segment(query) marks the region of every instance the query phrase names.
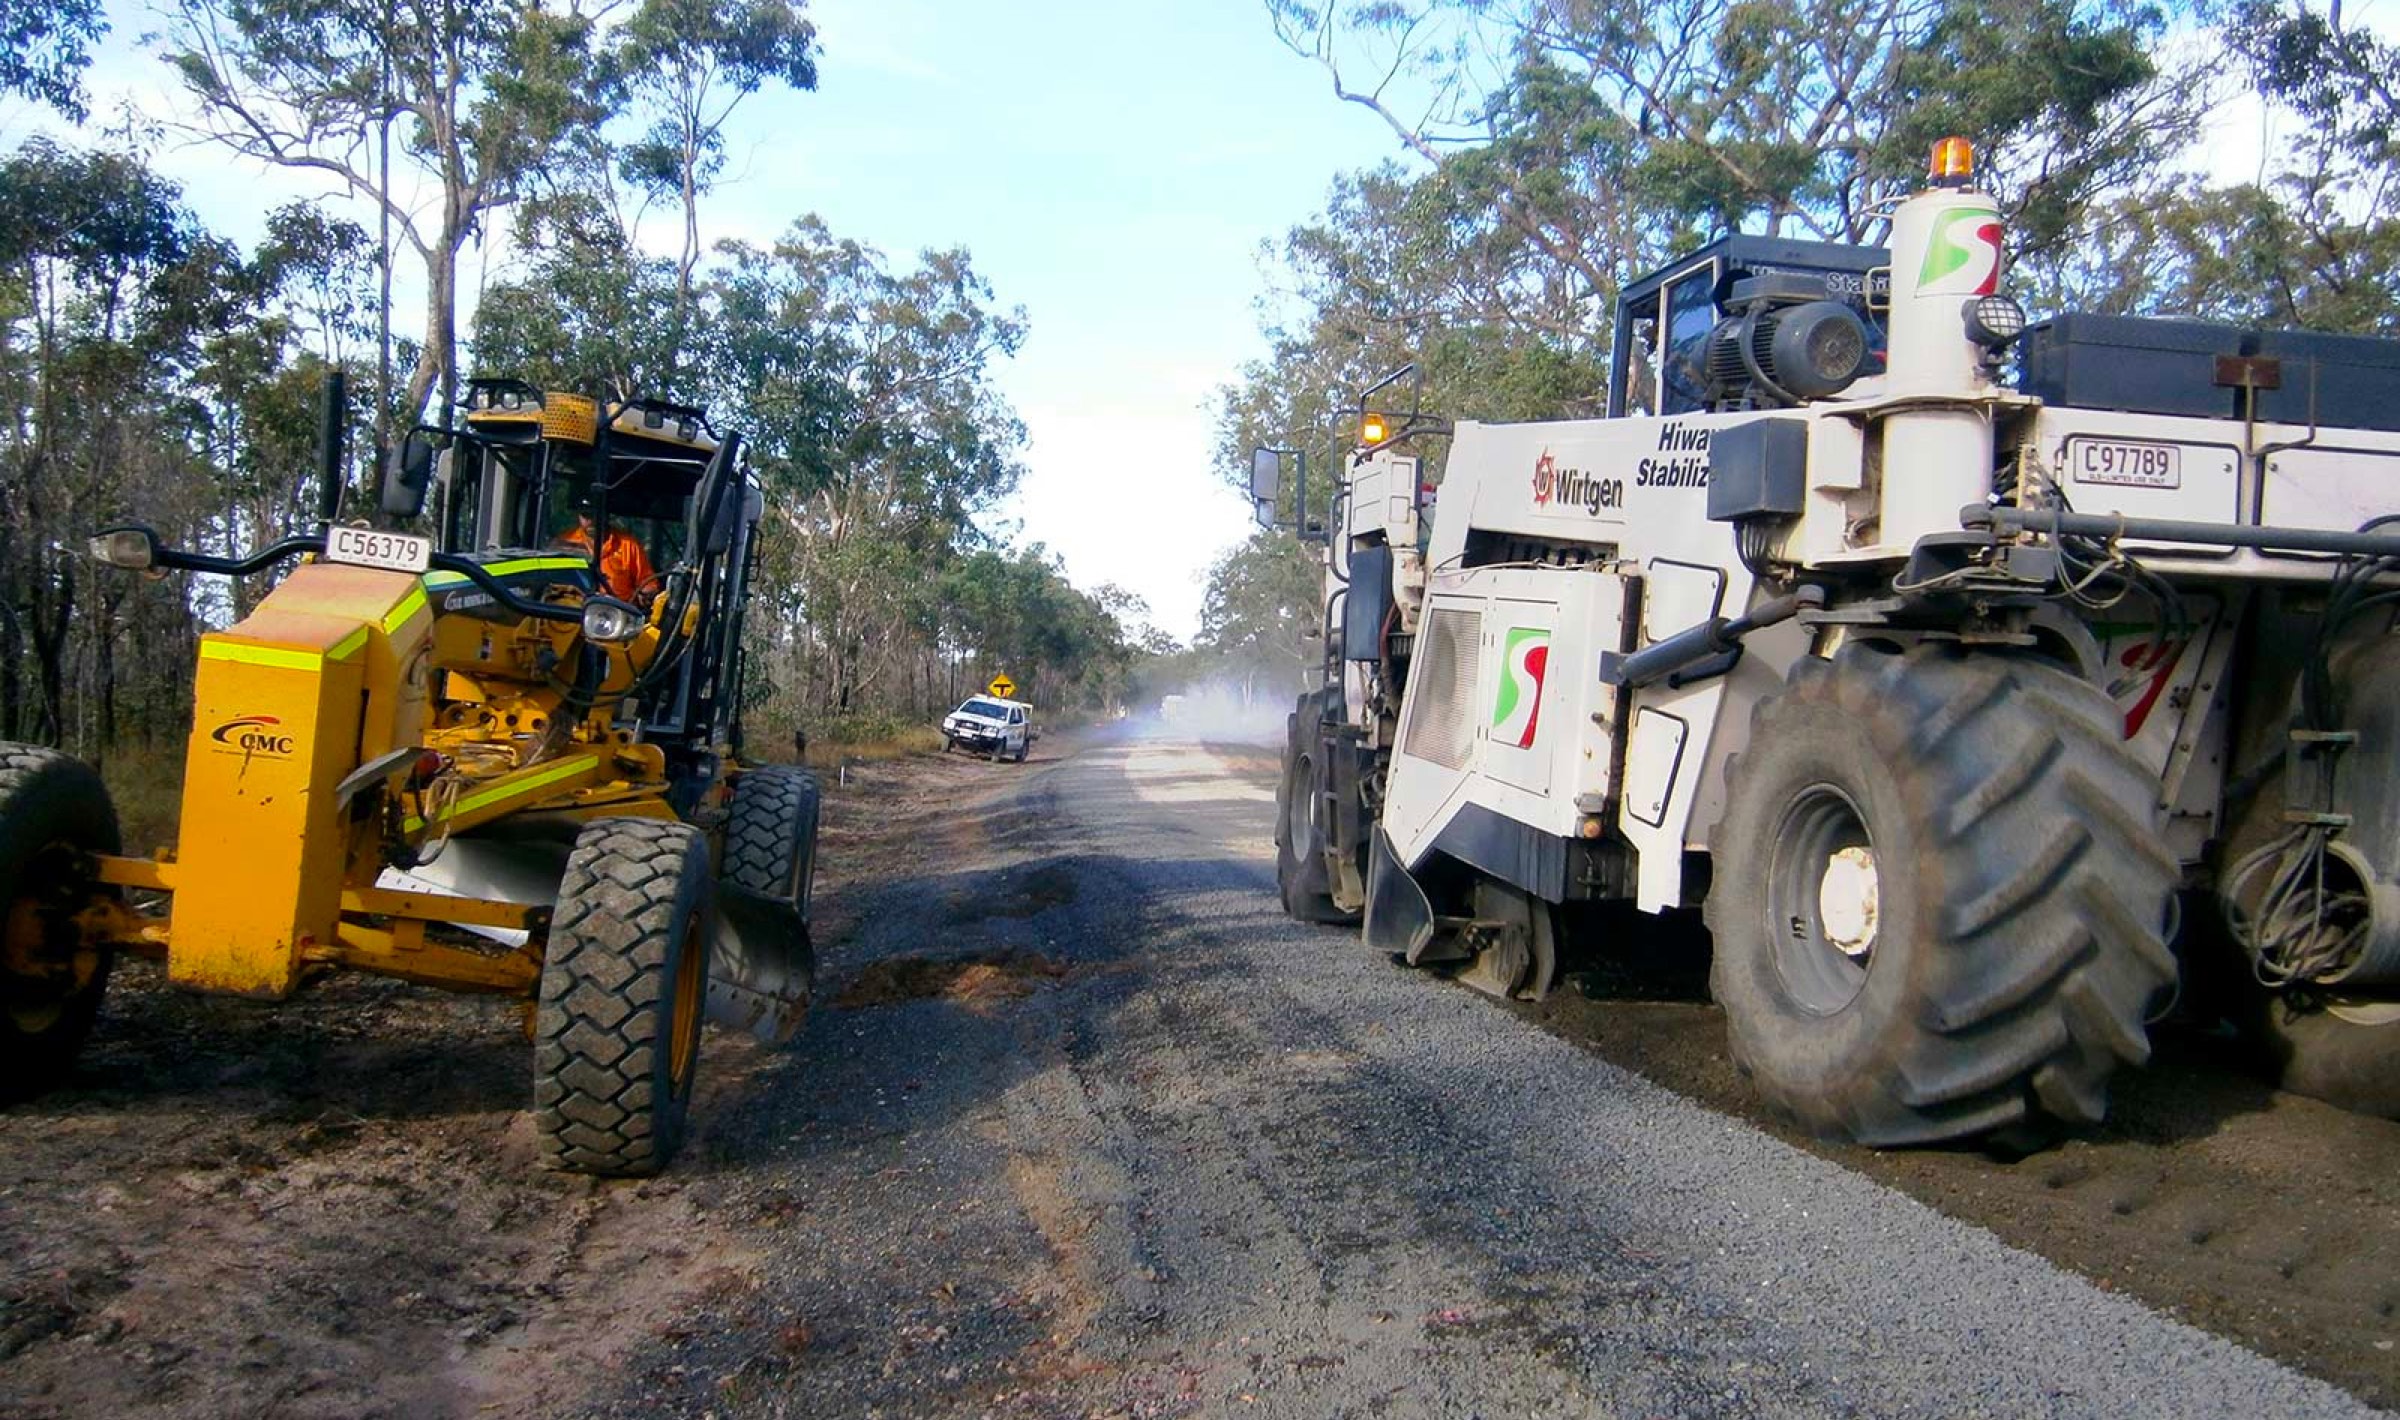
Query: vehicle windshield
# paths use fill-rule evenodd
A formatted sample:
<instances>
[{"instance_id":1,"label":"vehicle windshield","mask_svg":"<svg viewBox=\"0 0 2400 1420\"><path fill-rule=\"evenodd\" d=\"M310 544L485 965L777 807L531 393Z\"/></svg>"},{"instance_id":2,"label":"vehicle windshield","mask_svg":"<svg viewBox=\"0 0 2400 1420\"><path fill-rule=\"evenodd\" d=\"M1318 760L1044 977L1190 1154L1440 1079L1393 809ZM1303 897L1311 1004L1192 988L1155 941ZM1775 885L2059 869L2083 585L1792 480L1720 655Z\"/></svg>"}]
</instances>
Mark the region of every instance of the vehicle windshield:
<instances>
[{"instance_id":1,"label":"vehicle windshield","mask_svg":"<svg viewBox=\"0 0 2400 1420\"><path fill-rule=\"evenodd\" d=\"M962 715L975 715L1005 721L1008 717L1007 707L993 701L982 699L971 699L961 705L955 713Z\"/></svg>"}]
</instances>

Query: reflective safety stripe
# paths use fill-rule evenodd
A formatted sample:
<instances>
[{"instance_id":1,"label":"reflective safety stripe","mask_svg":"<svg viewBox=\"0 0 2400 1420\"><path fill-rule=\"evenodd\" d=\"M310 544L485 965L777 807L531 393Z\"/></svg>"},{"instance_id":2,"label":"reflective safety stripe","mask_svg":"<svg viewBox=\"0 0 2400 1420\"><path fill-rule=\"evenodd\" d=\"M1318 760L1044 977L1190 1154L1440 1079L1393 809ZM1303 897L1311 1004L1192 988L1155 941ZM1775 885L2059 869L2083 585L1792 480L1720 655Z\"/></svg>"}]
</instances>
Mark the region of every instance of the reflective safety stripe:
<instances>
[{"instance_id":1,"label":"reflective safety stripe","mask_svg":"<svg viewBox=\"0 0 2400 1420\"><path fill-rule=\"evenodd\" d=\"M223 661L298 670L317 670L320 666L322 657L316 652L212 640L203 641L200 653L202 659Z\"/></svg>"},{"instance_id":2,"label":"reflective safety stripe","mask_svg":"<svg viewBox=\"0 0 2400 1420\"><path fill-rule=\"evenodd\" d=\"M532 776L498 785L461 798L442 815L444 819L460 816L505 800L532 792L590 769L599 763L598 757L588 755L561 763ZM425 826L425 820L413 815L404 821L404 831L414 833Z\"/></svg>"},{"instance_id":3,"label":"reflective safety stripe","mask_svg":"<svg viewBox=\"0 0 2400 1420\"><path fill-rule=\"evenodd\" d=\"M361 626L324 653L290 648L266 646L210 639L203 642L200 653L202 659L302 670L317 670L323 660L346 660L366 645L370 628Z\"/></svg>"},{"instance_id":4,"label":"reflective safety stripe","mask_svg":"<svg viewBox=\"0 0 2400 1420\"><path fill-rule=\"evenodd\" d=\"M524 558L487 565L483 570L493 578L504 578L534 571L590 570L592 563L586 556ZM471 584L472 579L464 573L448 571L427 573L422 582L426 588L440 589Z\"/></svg>"},{"instance_id":5,"label":"reflective safety stripe","mask_svg":"<svg viewBox=\"0 0 2400 1420\"><path fill-rule=\"evenodd\" d=\"M410 593L385 616L381 624L387 635L395 633L428 604L424 586L420 584L412 589Z\"/></svg>"}]
</instances>

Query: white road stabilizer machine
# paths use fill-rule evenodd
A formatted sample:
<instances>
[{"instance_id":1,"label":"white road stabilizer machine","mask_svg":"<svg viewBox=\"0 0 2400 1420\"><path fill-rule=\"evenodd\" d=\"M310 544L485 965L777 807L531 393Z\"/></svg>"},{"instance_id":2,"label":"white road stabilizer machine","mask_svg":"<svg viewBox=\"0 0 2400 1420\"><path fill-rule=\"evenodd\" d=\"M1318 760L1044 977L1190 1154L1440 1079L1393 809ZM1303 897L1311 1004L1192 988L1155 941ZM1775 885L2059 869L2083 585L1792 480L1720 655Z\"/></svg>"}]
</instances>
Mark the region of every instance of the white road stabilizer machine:
<instances>
[{"instance_id":1,"label":"white road stabilizer machine","mask_svg":"<svg viewBox=\"0 0 2400 1420\"><path fill-rule=\"evenodd\" d=\"M1325 681L1292 716L1276 828L1284 906L1304 921L1359 922L1369 944L1507 996L1550 990L1562 936L1596 920L1599 953L1630 918L1580 905L1627 901L1647 913L1703 904L1734 1059L1772 1107L1817 1133L1884 1147L2099 1121L2113 1071L2148 1058L2150 1027L2181 999L2237 1000L2293 1089L2400 1116L2400 361L2400 341L2073 313L2033 325L2005 294L1999 205L1974 187L1965 142L1945 140L1929 188L1897 204L1888 250L1732 235L1626 288L1617 305L1609 419L1494 425L1391 412L1393 380L1361 397L1362 433L1329 504ZM1452 437L1435 515L1411 440L1429 431ZM1251 491L1271 510L1293 456L1261 449Z\"/></svg>"}]
</instances>

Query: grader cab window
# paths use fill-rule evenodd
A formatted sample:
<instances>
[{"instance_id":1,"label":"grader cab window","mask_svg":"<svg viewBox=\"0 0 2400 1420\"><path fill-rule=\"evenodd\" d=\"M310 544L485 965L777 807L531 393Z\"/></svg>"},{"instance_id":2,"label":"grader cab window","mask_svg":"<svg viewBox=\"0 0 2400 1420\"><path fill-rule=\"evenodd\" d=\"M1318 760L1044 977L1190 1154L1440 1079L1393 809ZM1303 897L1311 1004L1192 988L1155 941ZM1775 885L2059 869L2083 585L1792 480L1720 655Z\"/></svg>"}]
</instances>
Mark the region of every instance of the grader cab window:
<instances>
[{"instance_id":1,"label":"grader cab window","mask_svg":"<svg viewBox=\"0 0 2400 1420\"><path fill-rule=\"evenodd\" d=\"M1663 384L1660 414L1696 413L1705 407L1706 372L1704 367L1706 339L1721 317L1715 297L1719 266L1713 260L1672 281L1665 294L1666 317L1663 337L1655 356Z\"/></svg>"},{"instance_id":2,"label":"grader cab window","mask_svg":"<svg viewBox=\"0 0 2400 1420\"><path fill-rule=\"evenodd\" d=\"M538 545L538 529L530 522L530 490L535 487L542 450L538 444L508 444L479 439L462 439L456 447L440 507L440 538L444 550L469 554L501 548Z\"/></svg>"}]
</instances>

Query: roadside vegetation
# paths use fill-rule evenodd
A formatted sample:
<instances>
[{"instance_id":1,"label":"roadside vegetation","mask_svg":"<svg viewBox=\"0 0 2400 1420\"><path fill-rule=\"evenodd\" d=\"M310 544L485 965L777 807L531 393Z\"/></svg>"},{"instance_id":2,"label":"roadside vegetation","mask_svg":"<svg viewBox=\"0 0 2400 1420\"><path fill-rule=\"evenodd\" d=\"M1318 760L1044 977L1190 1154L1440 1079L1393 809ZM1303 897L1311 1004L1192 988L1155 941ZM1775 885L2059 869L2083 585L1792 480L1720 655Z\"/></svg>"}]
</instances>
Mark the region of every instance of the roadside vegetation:
<instances>
[{"instance_id":1,"label":"roadside vegetation","mask_svg":"<svg viewBox=\"0 0 2400 1420\"><path fill-rule=\"evenodd\" d=\"M706 406L717 427L744 431L767 494L746 703L750 746L780 757L803 730L815 745L887 749L1003 669L1038 703L1061 714L1115 707L1140 656L1138 597L1075 589L1055 555L1002 538L992 510L1020 481L1025 431L992 379L1025 337L1025 313L1002 305L963 247L898 261L803 213L769 243L704 240L727 120L758 92L815 87L817 37L798 0L648 0L595 17L575 7L393 5L380 0L173 0L148 43L192 120L173 131L90 111L82 77L106 23L90 0L0 0L0 92L48 106L72 132L24 140L0 158L0 532L0 739L63 745L167 800L188 717L197 636L243 612L267 586L113 576L85 557L86 534L113 521L147 521L172 543L220 553L264 543L313 519L315 399L326 371L344 370L353 394L347 510L372 510L378 457L412 422L445 420L465 376L490 373L606 396L651 395ZM222 148L230 182L270 165L308 173L357 200L281 207L248 247L205 227L150 155L196 138ZM425 303L394 322L395 280Z\"/></svg>"}]
</instances>

